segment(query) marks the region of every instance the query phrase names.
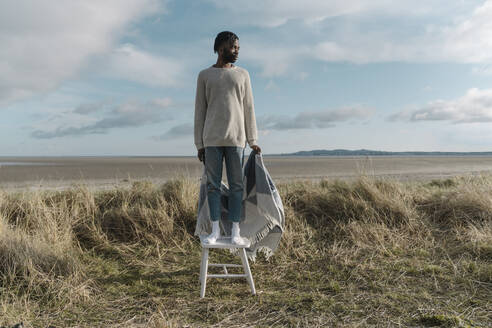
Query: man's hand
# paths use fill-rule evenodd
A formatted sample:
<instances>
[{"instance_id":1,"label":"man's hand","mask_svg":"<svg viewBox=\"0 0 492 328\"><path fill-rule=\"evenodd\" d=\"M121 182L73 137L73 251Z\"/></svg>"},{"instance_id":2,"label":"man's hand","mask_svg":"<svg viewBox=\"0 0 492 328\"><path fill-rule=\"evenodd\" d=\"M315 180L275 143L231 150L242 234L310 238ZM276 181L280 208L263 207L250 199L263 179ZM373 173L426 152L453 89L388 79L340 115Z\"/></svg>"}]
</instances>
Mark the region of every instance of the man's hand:
<instances>
[{"instance_id":1,"label":"man's hand","mask_svg":"<svg viewBox=\"0 0 492 328\"><path fill-rule=\"evenodd\" d=\"M250 147L252 148L252 149L259 154L261 153L261 149L258 145L254 145Z\"/></svg>"},{"instance_id":2,"label":"man's hand","mask_svg":"<svg viewBox=\"0 0 492 328\"><path fill-rule=\"evenodd\" d=\"M203 162L204 162L205 156L205 148L200 148L198 151L198 155L197 155L199 160Z\"/></svg>"}]
</instances>

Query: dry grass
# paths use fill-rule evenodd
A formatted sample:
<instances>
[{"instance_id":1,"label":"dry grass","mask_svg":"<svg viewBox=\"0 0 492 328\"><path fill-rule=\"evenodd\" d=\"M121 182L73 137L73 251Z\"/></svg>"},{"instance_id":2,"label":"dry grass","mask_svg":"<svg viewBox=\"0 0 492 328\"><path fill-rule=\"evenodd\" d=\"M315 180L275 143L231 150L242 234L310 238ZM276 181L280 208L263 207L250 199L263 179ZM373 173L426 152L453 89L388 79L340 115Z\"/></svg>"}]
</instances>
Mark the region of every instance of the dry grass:
<instances>
[{"instance_id":1,"label":"dry grass","mask_svg":"<svg viewBox=\"0 0 492 328\"><path fill-rule=\"evenodd\" d=\"M277 185L285 207L286 227L281 243L274 256L268 260L261 255L251 265L258 293L251 297L246 283L241 280L209 280L206 299L200 299L198 282L200 247L194 233L198 196L198 183L181 176L158 187L147 181L135 182L131 188L92 192L82 185L58 192L0 193L0 325L10 325L23 321L26 327L96 327L178 327L189 326L242 327L403 326L486 327L492 324L492 176L465 177L427 182L401 182L362 175L355 181L330 180L295 182ZM218 251L211 254L211 262L226 260L239 262L231 253Z\"/></svg>"}]
</instances>

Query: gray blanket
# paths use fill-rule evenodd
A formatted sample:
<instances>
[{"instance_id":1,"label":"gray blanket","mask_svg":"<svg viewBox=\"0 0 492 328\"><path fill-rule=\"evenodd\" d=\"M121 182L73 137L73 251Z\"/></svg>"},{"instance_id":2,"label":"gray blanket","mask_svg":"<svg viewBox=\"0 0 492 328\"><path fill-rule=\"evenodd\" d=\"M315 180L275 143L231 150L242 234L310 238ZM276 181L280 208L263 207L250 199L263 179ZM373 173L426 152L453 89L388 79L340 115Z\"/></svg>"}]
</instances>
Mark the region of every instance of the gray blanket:
<instances>
[{"instance_id":1,"label":"gray blanket","mask_svg":"<svg viewBox=\"0 0 492 328\"><path fill-rule=\"evenodd\" d=\"M245 250L249 260L255 261L257 251L263 251L267 259L272 256L279 244L284 228L285 221L283 204L276 188L264 164L261 154L252 151L246 163L243 167L243 173L244 189L240 223L240 235L251 241L251 246ZM194 236L211 234L211 224L207 196L206 173L205 166L201 179L198 207L198 214ZM231 236L232 223L228 219L228 187L221 181L221 219L219 224L222 236ZM231 253L237 253L237 249L231 249Z\"/></svg>"}]
</instances>

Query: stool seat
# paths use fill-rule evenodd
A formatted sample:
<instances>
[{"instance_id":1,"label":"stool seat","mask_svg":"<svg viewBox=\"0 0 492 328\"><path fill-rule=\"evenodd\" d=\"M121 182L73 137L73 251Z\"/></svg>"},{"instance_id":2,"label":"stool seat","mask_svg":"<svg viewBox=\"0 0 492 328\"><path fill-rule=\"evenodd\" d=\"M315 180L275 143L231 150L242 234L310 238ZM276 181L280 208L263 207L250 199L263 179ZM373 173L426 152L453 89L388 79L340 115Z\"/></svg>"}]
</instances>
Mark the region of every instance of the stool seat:
<instances>
[{"instance_id":1,"label":"stool seat","mask_svg":"<svg viewBox=\"0 0 492 328\"><path fill-rule=\"evenodd\" d=\"M201 287L200 296L202 299L205 295L206 283L207 278L232 278L245 277L250 287L252 294L255 295L256 293L255 287L245 249L251 245L250 241L245 239L246 243L243 245L232 244L231 237L221 237L213 244L204 243L204 240L208 235L200 235L200 239L202 248L202 254L200 270L200 279ZM209 249L216 248L239 249L239 254L241 259L242 265L225 263L227 264L213 263L208 263ZM208 266L216 266L224 268L224 274L208 274ZM229 274L226 267L242 267L244 271L244 274Z\"/></svg>"},{"instance_id":2,"label":"stool seat","mask_svg":"<svg viewBox=\"0 0 492 328\"><path fill-rule=\"evenodd\" d=\"M224 237L218 238L214 244L209 244L204 242L204 239L208 236L206 235L200 235L200 239L202 247L211 248L248 248L251 244L251 242L245 238L244 238L246 242L244 245L237 245L232 243L231 238L232 237Z\"/></svg>"}]
</instances>

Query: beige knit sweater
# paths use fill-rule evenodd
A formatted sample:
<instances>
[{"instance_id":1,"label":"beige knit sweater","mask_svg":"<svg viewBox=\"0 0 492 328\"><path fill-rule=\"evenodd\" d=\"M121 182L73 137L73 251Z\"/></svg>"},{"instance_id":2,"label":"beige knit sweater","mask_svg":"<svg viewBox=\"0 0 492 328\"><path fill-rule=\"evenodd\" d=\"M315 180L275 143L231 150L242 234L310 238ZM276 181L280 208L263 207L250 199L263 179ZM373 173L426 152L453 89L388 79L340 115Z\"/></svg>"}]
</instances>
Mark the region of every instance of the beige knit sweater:
<instances>
[{"instance_id":1,"label":"beige knit sweater","mask_svg":"<svg viewBox=\"0 0 492 328\"><path fill-rule=\"evenodd\" d=\"M229 68L218 68L211 66L198 73L195 106L194 129L194 139L197 150L209 146L235 146L246 147L246 140L250 147L257 144L257 132L252 91L249 73L246 69L236 66Z\"/></svg>"}]
</instances>

